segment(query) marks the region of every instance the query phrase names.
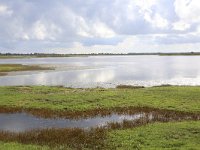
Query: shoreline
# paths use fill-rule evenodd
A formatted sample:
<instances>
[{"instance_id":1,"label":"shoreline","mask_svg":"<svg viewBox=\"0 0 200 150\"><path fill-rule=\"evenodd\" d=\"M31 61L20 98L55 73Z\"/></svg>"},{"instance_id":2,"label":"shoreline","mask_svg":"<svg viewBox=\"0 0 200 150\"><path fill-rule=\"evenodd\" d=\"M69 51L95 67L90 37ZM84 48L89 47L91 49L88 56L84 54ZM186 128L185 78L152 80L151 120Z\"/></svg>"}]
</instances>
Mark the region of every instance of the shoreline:
<instances>
[{"instance_id":1,"label":"shoreline","mask_svg":"<svg viewBox=\"0 0 200 150\"><path fill-rule=\"evenodd\" d=\"M0 54L0 59L16 59L33 58L46 58L50 57L51 58L72 57L81 57L98 56L200 56L200 52L184 52L176 53L174 52L170 53L154 52L152 53L103 53L85 54L50 54L52 53L48 54L39 53L37 54L5 54Z\"/></svg>"}]
</instances>

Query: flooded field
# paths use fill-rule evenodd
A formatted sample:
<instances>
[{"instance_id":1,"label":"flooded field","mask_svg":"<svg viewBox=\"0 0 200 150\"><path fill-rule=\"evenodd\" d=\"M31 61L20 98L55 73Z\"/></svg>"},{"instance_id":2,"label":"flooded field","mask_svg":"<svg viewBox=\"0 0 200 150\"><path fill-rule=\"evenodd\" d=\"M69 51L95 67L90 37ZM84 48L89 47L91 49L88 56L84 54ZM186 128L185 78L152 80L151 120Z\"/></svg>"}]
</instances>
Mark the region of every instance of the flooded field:
<instances>
[{"instance_id":1,"label":"flooded field","mask_svg":"<svg viewBox=\"0 0 200 150\"><path fill-rule=\"evenodd\" d=\"M19 59L4 59L0 60L0 64L14 64L37 65L55 67L55 70L45 71L38 71L16 72L9 73L8 76L0 76L0 86L21 85L46 85L55 86L60 85L70 87L98 87L96 86L105 87L114 87L120 84L136 85L145 86L153 86L165 84L178 85L200 85L200 56L92 56L90 57L82 57L60 58L41 58Z\"/></svg>"}]
</instances>

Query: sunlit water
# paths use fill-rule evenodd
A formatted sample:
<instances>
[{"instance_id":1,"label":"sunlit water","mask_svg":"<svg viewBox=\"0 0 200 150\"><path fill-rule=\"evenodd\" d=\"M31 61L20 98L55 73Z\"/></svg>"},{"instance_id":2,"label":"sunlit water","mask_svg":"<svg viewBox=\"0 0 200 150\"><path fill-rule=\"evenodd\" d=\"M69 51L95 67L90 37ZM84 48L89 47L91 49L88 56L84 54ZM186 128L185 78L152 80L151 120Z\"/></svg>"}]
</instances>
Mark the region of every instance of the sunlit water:
<instances>
[{"instance_id":1,"label":"sunlit water","mask_svg":"<svg viewBox=\"0 0 200 150\"><path fill-rule=\"evenodd\" d=\"M12 73L7 76L0 77L0 86L11 85L46 85L55 86L60 85L70 87L114 87L120 84L136 85L147 86L153 86L165 84L178 85L200 85L200 56L93 56L89 57L84 57L62 58L43 58L21 59L1 59L0 64L27 64L52 65L56 65L56 70L52 71L45 71L23 72Z\"/></svg>"}]
</instances>

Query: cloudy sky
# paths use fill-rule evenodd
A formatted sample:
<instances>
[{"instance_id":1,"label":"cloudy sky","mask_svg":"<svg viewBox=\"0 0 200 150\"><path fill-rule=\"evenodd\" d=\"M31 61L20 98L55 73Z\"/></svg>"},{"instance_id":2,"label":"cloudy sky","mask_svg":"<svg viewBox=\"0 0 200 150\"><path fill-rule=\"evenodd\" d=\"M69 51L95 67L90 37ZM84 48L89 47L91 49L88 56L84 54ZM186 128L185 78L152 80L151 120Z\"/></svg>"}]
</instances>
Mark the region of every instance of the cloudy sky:
<instances>
[{"instance_id":1,"label":"cloudy sky","mask_svg":"<svg viewBox=\"0 0 200 150\"><path fill-rule=\"evenodd\" d=\"M102 52L127 53L128 52L167 52L200 51L200 0L0 0L0 52L13 52L28 53L32 52L59 53L79 53Z\"/></svg>"}]
</instances>

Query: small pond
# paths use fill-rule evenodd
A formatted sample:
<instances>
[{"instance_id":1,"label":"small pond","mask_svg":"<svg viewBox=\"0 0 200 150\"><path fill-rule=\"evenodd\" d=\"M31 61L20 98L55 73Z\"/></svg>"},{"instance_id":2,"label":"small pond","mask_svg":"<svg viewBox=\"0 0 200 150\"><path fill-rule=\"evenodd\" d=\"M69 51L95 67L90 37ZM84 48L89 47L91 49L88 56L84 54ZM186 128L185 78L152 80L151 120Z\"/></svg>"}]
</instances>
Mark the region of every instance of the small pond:
<instances>
[{"instance_id":1,"label":"small pond","mask_svg":"<svg viewBox=\"0 0 200 150\"><path fill-rule=\"evenodd\" d=\"M56 128L85 128L85 129L93 127L103 126L110 122L123 122L123 120L135 120L139 119L145 115L143 113L131 115L122 115L114 114L107 116L97 116L92 118L74 119L66 119L62 118L52 119L40 118L27 113L17 113L9 114L4 113L0 114L0 131L21 132L36 129Z\"/></svg>"},{"instance_id":2,"label":"small pond","mask_svg":"<svg viewBox=\"0 0 200 150\"><path fill-rule=\"evenodd\" d=\"M33 115L25 112L13 113L0 113L0 131L19 132L23 132L33 130L38 130L50 128L56 128L54 129L65 128L77 128L86 129L105 126L106 127L111 123L118 123L122 124L125 121L131 121L133 124L137 124L139 120L141 125L152 122L157 121L166 122L171 121L192 120L200 120L200 114L196 114L178 113L171 111L149 111L147 112L139 111L130 114L126 113L120 114L116 113L112 113L108 115L99 115L91 117L85 117L81 118L81 117L75 119L73 118L69 119L65 118L44 118L36 116Z\"/></svg>"}]
</instances>

